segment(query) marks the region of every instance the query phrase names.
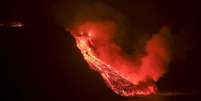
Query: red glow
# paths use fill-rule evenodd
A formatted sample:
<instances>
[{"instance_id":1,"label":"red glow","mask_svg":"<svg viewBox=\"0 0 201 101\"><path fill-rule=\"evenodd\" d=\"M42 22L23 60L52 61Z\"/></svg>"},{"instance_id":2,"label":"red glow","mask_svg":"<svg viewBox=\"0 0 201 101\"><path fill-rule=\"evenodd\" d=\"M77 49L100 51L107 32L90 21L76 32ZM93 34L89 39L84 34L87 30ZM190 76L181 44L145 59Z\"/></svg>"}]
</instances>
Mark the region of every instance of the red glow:
<instances>
[{"instance_id":1,"label":"red glow","mask_svg":"<svg viewBox=\"0 0 201 101\"><path fill-rule=\"evenodd\" d=\"M140 64L136 65L136 61L133 59L127 58L122 55L123 52L121 48L113 42L111 41L113 34L117 33L115 23L107 21L103 22L86 22L77 24L71 28L71 32L76 40L76 45L80 50L84 58L90 66L90 68L98 72L103 78L108 86L116 93L122 96L142 96L149 95L153 94L157 92L157 88L154 82L156 82L165 72L164 66L169 62L169 56L165 40L160 34L155 34L151 39L146 42L145 49L147 54L142 57L138 57L138 60L141 61Z\"/></svg>"}]
</instances>

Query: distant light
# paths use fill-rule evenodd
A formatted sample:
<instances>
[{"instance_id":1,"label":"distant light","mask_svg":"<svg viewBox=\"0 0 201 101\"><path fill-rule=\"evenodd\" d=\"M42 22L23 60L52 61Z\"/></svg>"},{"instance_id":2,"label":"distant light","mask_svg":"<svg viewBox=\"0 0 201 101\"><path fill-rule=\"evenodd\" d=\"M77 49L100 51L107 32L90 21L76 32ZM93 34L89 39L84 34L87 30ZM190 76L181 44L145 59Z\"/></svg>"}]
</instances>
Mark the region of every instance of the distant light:
<instances>
[{"instance_id":1,"label":"distant light","mask_svg":"<svg viewBox=\"0 0 201 101\"><path fill-rule=\"evenodd\" d=\"M17 21L9 21L7 22L0 22L0 27L15 27L13 28L23 27L25 25L21 22Z\"/></svg>"},{"instance_id":2,"label":"distant light","mask_svg":"<svg viewBox=\"0 0 201 101\"><path fill-rule=\"evenodd\" d=\"M23 23L15 21L11 22L10 26L13 27L23 27L25 25Z\"/></svg>"}]
</instances>

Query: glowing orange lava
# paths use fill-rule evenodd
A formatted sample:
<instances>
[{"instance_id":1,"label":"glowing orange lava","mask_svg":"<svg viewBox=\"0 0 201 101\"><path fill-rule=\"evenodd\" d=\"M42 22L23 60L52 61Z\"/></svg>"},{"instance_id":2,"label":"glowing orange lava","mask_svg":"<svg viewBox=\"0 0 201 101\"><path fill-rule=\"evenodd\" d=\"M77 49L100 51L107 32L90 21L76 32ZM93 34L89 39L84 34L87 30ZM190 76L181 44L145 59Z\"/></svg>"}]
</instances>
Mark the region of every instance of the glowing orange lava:
<instances>
[{"instance_id":1,"label":"glowing orange lava","mask_svg":"<svg viewBox=\"0 0 201 101\"><path fill-rule=\"evenodd\" d=\"M134 61L131 59L127 59L121 56L122 49L115 44L111 40L112 34L116 32L116 27L114 23L110 22L87 22L76 25L74 28L72 28L71 32L76 41L76 45L80 50L84 58L90 66L90 68L94 70L99 73L105 81L108 87L112 89L116 94L123 96L144 96L153 94L157 92L157 88L154 82L158 80L162 75L165 71L162 67L169 62L169 57L167 49L164 45L165 41L161 37L160 35L156 35L151 38L147 43L145 49L148 55L139 58L142 64L138 65L134 65Z\"/></svg>"}]
</instances>

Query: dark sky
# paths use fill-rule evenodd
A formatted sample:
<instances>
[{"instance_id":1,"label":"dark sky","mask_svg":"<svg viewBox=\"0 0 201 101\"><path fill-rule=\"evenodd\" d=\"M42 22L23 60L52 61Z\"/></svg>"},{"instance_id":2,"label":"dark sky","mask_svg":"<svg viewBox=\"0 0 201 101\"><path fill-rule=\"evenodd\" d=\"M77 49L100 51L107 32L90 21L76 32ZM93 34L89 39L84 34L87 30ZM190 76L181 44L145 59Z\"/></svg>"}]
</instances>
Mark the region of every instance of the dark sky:
<instances>
[{"instance_id":1,"label":"dark sky","mask_svg":"<svg viewBox=\"0 0 201 101\"><path fill-rule=\"evenodd\" d=\"M64 26L68 21L74 7L78 7L75 5L81 2L77 1L59 0L58 1L40 0L23 0L9 1L9 0L3 3L0 3L1 7L0 12L0 21L2 22L19 21L25 24L22 28L1 27L0 31L1 35L1 45L4 51L0 53L3 58L3 63L2 65L3 69L1 74L5 74L5 79L1 80L1 96L9 101L37 101L76 101L78 100L97 101L118 100L116 101L135 100L153 100L153 98L124 98L114 94L105 84L100 76L96 73L88 68L87 64L84 60L76 47L73 39L70 35L70 33L65 32ZM174 54L180 58L172 61L169 66L170 67L168 73L162 78L161 78L157 84L161 91L168 91L191 92L195 95L200 92L200 66L201 68L200 59L201 55L200 53L201 49L200 40L200 14L199 9L201 5L199 2L195 2L192 0L164 0L148 2L147 1L133 2L133 0L116 0L115 2L112 0L105 0L102 2L121 12L125 15L132 26L137 30L136 32L141 33L156 32L163 25L171 26L173 35L176 40L174 44L176 48ZM158 100L192 100L193 96L192 95L188 96L174 97L166 97ZM88 0L86 1L90 2L93 0Z\"/></svg>"}]
</instances>

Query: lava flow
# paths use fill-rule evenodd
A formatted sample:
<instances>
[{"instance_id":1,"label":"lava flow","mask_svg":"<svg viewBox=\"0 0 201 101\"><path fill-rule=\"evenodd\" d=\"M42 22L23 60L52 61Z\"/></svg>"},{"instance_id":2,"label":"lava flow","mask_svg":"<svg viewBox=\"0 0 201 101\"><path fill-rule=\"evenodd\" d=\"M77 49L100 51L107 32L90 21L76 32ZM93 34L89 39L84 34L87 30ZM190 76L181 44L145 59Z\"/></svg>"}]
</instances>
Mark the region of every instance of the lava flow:
<instances>
[{"instance_id":1,"label":"lava flow","mask_svg":"<svg viewBox=\"0 0 201 101\"><path fill-rule=\"evenodd\" d=\"M117 33L117 31L115 23L107 21L103 22L97 21L89 21L80 23L71 28L71 33L75 39L77 47L79 48L84 58L92 69L99 73L105 81L108 87L112 89L116 94L123 96L145 96L157 93L157 88L154 82L156 82L165 72L164 67L168 64L169 60L169 54L168 49L166 46L166 42L160 33L152 36L146 43L144 47L146 54L140 57L137 57L137 60L132 58L128 58L123 56L123 50L116 44L112 40L112 36ZM138 60L139 62L135 62Z\"/></svg>"}]
</instances>

